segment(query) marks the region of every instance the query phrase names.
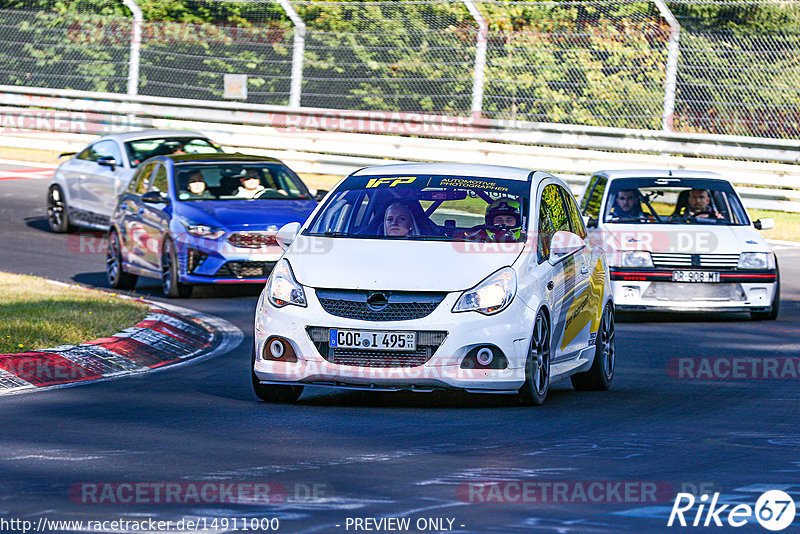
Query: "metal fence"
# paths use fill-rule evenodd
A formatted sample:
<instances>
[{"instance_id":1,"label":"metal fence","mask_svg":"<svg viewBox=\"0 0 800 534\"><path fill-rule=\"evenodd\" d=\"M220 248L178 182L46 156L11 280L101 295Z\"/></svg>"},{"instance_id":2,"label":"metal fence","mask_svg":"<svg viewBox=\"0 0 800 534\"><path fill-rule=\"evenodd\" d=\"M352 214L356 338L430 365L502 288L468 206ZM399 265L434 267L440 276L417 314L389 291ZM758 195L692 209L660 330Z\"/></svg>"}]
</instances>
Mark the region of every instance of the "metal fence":
<instances>
[{"instance_id":1,"label":"metal fence","mask_svg":"<svg viewBox=\"0 0 800 534\"><path fill-rule=\"evenodd\" d=\"M143 0L0 0L0 85L70 89L218 102L226 100L300 108L410 112L478 117L510 121L794 139L800 135L800 2L764 0L549 0L512 1L476 0L317 1L261 0L178 0L168 3Z\"/></svg>"}]
</instances>

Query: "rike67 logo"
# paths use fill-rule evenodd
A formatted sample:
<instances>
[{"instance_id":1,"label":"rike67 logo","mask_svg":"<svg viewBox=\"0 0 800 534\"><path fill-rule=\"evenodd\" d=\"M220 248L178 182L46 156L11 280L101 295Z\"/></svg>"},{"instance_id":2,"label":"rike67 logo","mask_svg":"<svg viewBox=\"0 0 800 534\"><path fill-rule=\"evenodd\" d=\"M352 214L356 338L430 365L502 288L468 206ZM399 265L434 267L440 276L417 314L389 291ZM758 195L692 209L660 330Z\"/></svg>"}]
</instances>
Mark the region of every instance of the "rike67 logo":
<instances>
[{"instance_id":1,"label":"rike67 logo","mask_svg":"<svg viewBox=\"0 0 800 534\"><path fill-rule=\"evenodd\" d=\"M747 504L718 504L720 493L714 493L709 502L709 495L704 494L698 498L689 493L677 493L667 525L671 527L676 523L681 526L704 527L717 526L740 527L757 521L762 527L771 531L780 531L785 529L793 523L796 515L795 503L790 495L780 490L770 490L762 494L758 499L754 508Z\"/></svg>"}]
</instances>

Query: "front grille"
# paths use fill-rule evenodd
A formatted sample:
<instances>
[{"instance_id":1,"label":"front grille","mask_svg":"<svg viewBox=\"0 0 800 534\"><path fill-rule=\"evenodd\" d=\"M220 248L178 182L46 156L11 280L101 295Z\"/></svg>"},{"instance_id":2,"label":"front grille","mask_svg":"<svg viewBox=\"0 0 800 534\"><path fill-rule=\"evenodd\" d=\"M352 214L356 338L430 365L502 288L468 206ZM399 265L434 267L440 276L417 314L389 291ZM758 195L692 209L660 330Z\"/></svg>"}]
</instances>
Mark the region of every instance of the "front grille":
<instances>
[{"instance_id":1,"label":"front grille","mask_svg":"<svg viewBox=\"0 0 800 534\"><path fill-rule=\"evenodd\" d=\"M327 361L334 364L364 367L393 368L406 368L415 367L425 364L432 356L447 336L447 332L441 331L416 331L416 351L401 352L378 350L370 350L331 348L328 343L329 328L317 327L307 327L308 334L321 356Z\"/></svg>"},{"instance_id":2,"label":"front grille","mask_svg":"<svg viewBox=\"0 0 800 534\"><path fill-rule=\"evenodd\" d=\"M316 294L324 310L337 317L373 321L407 320L423 318L432 313L445 297L447 293L432 292L365 291L317 289Z\"/></svg>"},{"instance_id":3,"label":"front grille","mask_svg":"<svg viewBox=\"0 0 800 534\"><path fill-rule=\"evenodd\" d=\"M683 268L687 269L698 268L704 268L711 269L715 268L724 269L732 269L738 266L739 254L695 254L673 253L651 253L652 260L655 267L666 268Z\"/></svg>"},{"instance_id":4,"label":"front grille","mask_svg":"<svg viewBox=\"0 0 800 534\"><path fill-rule=\"evenodd\" d=\"M250 232L238 232L231 234L228 238L228 242L232 244L233 246L241 248L249 248L253 249L276 245L278 244L274 233Z\"/></svg>"},{"instance_id":5,"label":"front grille","mask_svg":"<svg viewBox=\"0 0 800 534\"><path fill-rule=\"evenodd\" d=\"M216 273L217 277L246 279L249 278L265 278L269 276L276 262L248 261L231 261L223 265Z\"/></svg>"},{"instance_id":6,"label":"front grille","mask_svg":"<svg viewBox=\"0 0 800 534\"><path fill-rule=\"evenodd\" d=\"M747 300L745 294L740 284L736 283L698 283L676 282L652 282L642 296L643 300L676 301L718 301L722 302Z\"/></svg>"}]
</instances>

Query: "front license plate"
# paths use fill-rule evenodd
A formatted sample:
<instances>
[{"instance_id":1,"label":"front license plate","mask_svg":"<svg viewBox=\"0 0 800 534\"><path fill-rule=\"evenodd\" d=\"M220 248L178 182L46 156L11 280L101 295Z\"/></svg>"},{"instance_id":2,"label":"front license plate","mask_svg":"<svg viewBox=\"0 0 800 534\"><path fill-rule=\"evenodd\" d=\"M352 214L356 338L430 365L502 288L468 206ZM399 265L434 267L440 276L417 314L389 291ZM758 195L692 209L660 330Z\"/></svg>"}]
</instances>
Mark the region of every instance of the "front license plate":
<instances>
[{"instance_id":1,"label":"front license plate","mask_svg":"<svg viewBox=\"0 0 800 534\"><path fill-rule=\"evenodd\" d=\"M347 330L329 329L329 345L333 348L343 348L373 350L404 351L414 351L416 348L416 334L411 332L371 331Z\"/></svg>"},{"instance_id":2,"label":"front license plate","mask_svg":"<svg viewBox=\"0 0 800 534\"><path fill-rule=\"evenodd\" d=\"M672 281L679 282L696 282L700 283L715 282L720 282L720 277L718 272L700 271L674 271L672 277Z\"/></svg>"}]
</instances>

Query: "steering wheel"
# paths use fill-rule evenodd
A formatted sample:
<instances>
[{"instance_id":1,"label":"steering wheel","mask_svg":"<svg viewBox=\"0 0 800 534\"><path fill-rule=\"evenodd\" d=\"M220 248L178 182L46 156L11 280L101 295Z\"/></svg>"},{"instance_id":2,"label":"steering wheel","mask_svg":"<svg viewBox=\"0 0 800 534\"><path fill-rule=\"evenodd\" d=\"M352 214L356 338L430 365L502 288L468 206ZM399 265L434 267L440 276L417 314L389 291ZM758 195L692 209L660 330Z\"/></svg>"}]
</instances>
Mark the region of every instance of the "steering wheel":
<instances>
[{"instance_id":1,"label":"steering wheel","mask_svg":"<svg viewBox=\"0 0 800 534\"><path fill-rule=\"evenodd\" d=\"M516 238L510 229L501 226L481 224L470 228L471 229L466 230L464 234L466 239L480 240L477 238L481 232L491 232L495 235L491 239L487 239L488 241L497 242L512 242L516 241Z\"/></svg>"},{"instance_id":2,"label":"steering wheel","mask_svg":"<svg viewBox=\"0 0 800 534\"><path fill-rule=\"evenodd\" d=\"M281 193L277 190L271 188L267 188L258 193L252 198L259 199L284 199L288 196Z\"/></svg>"}]
</instances>

